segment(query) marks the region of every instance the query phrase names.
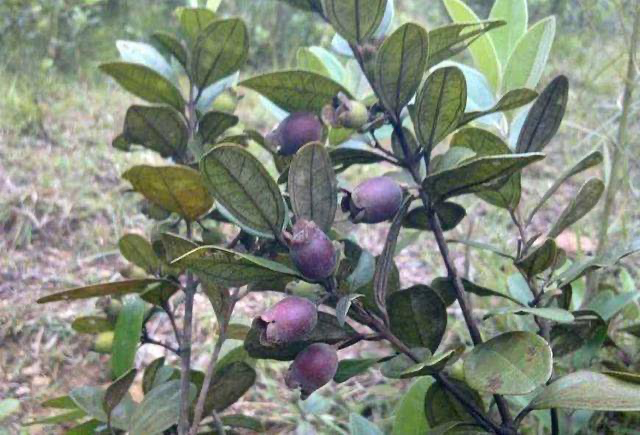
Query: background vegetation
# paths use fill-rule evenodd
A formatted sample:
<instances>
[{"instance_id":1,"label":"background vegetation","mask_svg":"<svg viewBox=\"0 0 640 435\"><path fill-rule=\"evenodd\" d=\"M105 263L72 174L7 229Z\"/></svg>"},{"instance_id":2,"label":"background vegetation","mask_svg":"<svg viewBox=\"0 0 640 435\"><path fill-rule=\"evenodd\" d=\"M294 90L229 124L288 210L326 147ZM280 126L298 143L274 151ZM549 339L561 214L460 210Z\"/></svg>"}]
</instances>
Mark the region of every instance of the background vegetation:
<instances>
[{"instance_id":1,"label":"background vegetation","mask_svg":"<svg viewBox=\"0 0 640 435\"><path fill-rule=\"evenodd\" d=\"M15 398L21 401L17 412L0 408L0 432L14 433L21 423L35 415L48 415L38 403L83 381L104 382L106 375L99 370L101 354L85 352L92 345L91 338L71 331L68 320L81 310L91 313L94 303L56 306L56 312L33 304L39 296L55 289L110 279L114 265L124 267L115 242L125 232L148 230L150 223L138 209L132 196L122 195L119 175L132 163L154 162L152 155L138 152L133 159L112 151L110 141L120 129L125 107L132 101L96 70L97 63L117 56L114 43L118 39L141 40L157 29L169 30L176 26L171 14L184 1L122 0L6 0L0 6L0 182L0 301L0 399ZM631 24L633 0L530 0L530 23L552 13L558 17L557 37L542 83L560 73L568 75L572 86L567 116L553 144L555 152L535 176L537 183L523 186L526 195L540 195L550 186L558 168L575 164L575 157L598 147L608 151L619 120ZM376 375L336 388L334 395L315 395L309 402L298 402L293 393L279 402L270 399L282 395L280 376L262 376L250 399L261 404L260 411L280 429L302 433L338 431L335 422L352 411L372 414L382 423L396 404L386 400L400 384L380 383ZM298 46L328 45L333 34L313 18L272 0L240 0L222 2L221 13L241 16L256 26L251 29L251 63L245 72L274 70L292 65ZM616 244L638 233L638 153L633 144L638 132L638 100L632 101L624 183L610 219L610 237ZM466 222L451 238L467 237L507 247L508 216L473 199L469 207L484 212L479 220ZM431 28L449 21L440 1L397 0L396 24L413 19ZM466 274L486 286L506 291L507 285L482 269L493 270L501 260L482 251L462 252L457 260ZM409 247L400 258L403 282L409 284L441 275L437 259ZM563 234L563 247L575 258L595 251L599 213L593 213L573 232ZM252 95L245 97L237 108L253 127L265 132L275 122ZM636 292L637 273L632 258L610 278L617 291ZM379 253L386 228L361 229L357 236L362 245ZM213 328L211 314L201 308L197 321L197 336L201 341ZM241 306L248 322L264 306L258 295ZM604 416L588 425L597 433L603 427L613 431L618 422L615 416ZM630 356L638 353L638 345L629 334L620 334L618 343ZM616 329L637 318L638 308L633 302L616 321ZM555 200L558 210L548 206L539 217L541 227L558 214L564 203ZM487 17L490 1L468 1L480 17ZM163 353L147 345L138 357L149 360ZM581 177L563 187L569 196L581 184ZM170 332L166 325L157 324L156 335ZM261 373L278 372L285 366L275 365ZM474 257L474 270L467 267L469 256ZM196 354L195 366L205 364ZM44 429L36 427L25 430L35 433ZM592 415L584 415L585 426ZM487 308L476 302L478 311Z\"/></svg>"}]
</instances>

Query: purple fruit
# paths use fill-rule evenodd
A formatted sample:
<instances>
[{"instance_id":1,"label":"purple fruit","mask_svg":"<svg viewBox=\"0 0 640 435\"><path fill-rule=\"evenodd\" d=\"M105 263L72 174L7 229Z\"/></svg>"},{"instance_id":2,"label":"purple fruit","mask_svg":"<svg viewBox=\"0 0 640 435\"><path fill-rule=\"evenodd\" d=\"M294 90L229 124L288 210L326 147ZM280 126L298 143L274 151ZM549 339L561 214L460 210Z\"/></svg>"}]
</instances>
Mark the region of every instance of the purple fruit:
<instances>
[{"instance_id":1,"label":"purple fruit","mask_svg":"<svg viewBox=\"0 0 640 435\"><path fill-rule=\"evenodd\" d=\"M335 249L331 241L326 235L314 222L301 219L293 225L293 234L290 241L290 253L292 261L300 272L307 278L311 280L321 280L330 277L335 269L337 260Z\"/></svg>"},{"instance_id":2,"label":"purple fruit","mask_svg":"<svg viewBox=\"0 0 640 435\"><path fill-rule=\"evenodd\" d=\"M382 222L393 218L401 206L403 198L403 193L402 189L393 179L383 176L368 179L356 187L343 201L343 209L350 213L352 221L372 224Z\"/></svg>"},{"instance_id":3,"label":"purple fruit","mask_svg":"<svg viewBox=\"0 0 640 435\"><path fill-rule=\"evenodd\" d=\"M283 299L263 313L259 318L263 325L261 340L265 345L274 345L283 344L300 340L315 328L318 318L316 305L307 299L295 296L291 296Z\"/></svg>"},{"instance_id":4,"label":"purple fruit","mask_svg":"<svg viewBox=\"0 0 640 435\"><path fill-rule=\"evenodd\" d=\"M338 357L335 348L325 343L316 343L311 345L299 353L291 365L285 377L285 383L290 389L300 388L301 392L301 399L305 399L316 390L328 383L334 376L337 370L338 364Z\"/></svg>"},{"instance_id":5,"label":"purple fruit","mask_svg":"<svg viewBox=\"0 0 640 435\"><path fill-rule=\"evenodd\" d=\"M268 142L278 147L278 152L282 155L289 156L294 154L304 145L311 142L318 142L323 140L324 134L324 127L319 118L315 114L304 112L301 112L292 114L283 120L266 138Z\"/></svg>"}]
</instances>

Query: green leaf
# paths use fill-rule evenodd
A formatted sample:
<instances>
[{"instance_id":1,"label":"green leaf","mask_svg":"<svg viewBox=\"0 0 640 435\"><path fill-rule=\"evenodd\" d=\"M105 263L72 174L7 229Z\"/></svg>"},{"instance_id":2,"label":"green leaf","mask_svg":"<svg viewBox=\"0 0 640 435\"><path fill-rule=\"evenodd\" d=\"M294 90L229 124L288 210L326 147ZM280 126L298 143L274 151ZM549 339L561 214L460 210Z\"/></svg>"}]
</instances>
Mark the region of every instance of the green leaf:
<instances>
[{"instance_id":1,"label":"green leaf","mask_svg":"<svg viewBox=\"0 0 640 435\"><path fill-rule=\"evenodd\" d=\"M165 357L161 357L154 360L148 364L144 371L142 381L142 389L144 394L147 394L153 388L157 374L162 367L164 367L165 361Z\"/></svg>"},{"instance_id":2,"label":"green leaf","mask_svg":"<svg viewBox=\"0 0 640 435\"><path fill-rule=\"evenodd\" d=\"M480 36L472 43L468 47L474 62L476 69L482 73L486 78L493 90L497 91L501 82L501 71L497 53L492 40L488 34ZM476 14L461 0L444 0L444 4L450 16L454 22L461 23L478 23L480 21Z\"/></svg>"},{"instance_id":3,"label":"green leaf","mask_svg":"<svg viewBox=\"0 0 640 435\"><path fill-rule=\"evenodd\" d=\"M378 358L369 358L367 359L343 359L339 361L338 368L333 379L335 383L343 383L350 379L367 371L379 362Z\"/></svg>"},{"instance_id":4,"label":"green leaf","mask_svg":"<svg viewBox=\"0 0 640 435\"><path fill-rule=\"evenodd\" d=\"M66 432L66 435L92 435L97 433L99 427L103 425L101 422L95 419L92 419L73 427Z\"/></svg>"},{"instance_id":5,"label":"green leaf","mask_svg":"<svg viewBox=\"0 0 640 435\"><path fill-rule=\"evenodd\" d=\"M531 402L528 407L532 409L548 409L552 408L571 409L585 409L599 411L619 411L624 412L640 410L640 385L605 374L582 370L562 377L543 389Z\"/></svg>"},{"instance_id":6,"label":"green leaf","mask_svg":"<svg viewBox=\"0 0 640 435\"><path fill-rule=\"evenodd\" d=\"M493 41L498 57L503 67L505 66L518 41L527 32L528 18L528 9L526 0L496 0L493 5L489 18L495 20L503 20L509 24L493 31L490 36Z\"/></svg>"},{"instance_id":7,"label":"green leaf","mask_svg":"<svg viewBox=\"0 0 640 435\"><path fill-rule=\"evenodd\" d=\"M472 416L467 413L466 408L446 390L441 387L440 384L434 382L427 391L424 403L424 408L427 420L431 427L435 427L448 422L475 422ZM451 381L466 398L480 409L484 410L482 399L477 392L473 390L463 382L451 379Z\"/></svg>"},{"instance_id":8,"label":"green leaf","mask_svg":"<svg viewBox=\"0 0 640 435\"><path fill-rule=\"evenodd\" d=\"M575 319L572 313L566 310L558 308L538 308L516 307L507 307L491 310L484 318L486 319L494 316L501 315L514 314L523 315L528 314L547 319L560 323L572 323Z\"/></svg>"},{"instance_id":9,"label":"green leaf","mask_svg":"<svg viewBox=\"0 0 640 435\"><path fill-rule=\"evenodd\" d=\"M137 374L137 370L134 368L126 372L107 387L102 403L103 409L108 416L124 398L131 386Z\"/></svg>"},{"instance_id":10,"label":"green leaf","mask_svg":"<svg viewBox=\"0 0 640 435\"><path fill-rule=\"evenodd\" d=\"M414 159L417 154L419 150L419 145L416 138L412 131L405 127L402 127L403 134L408 146L408 155L405 155L405 152L402 146L402 143L395 130L392 134L392 139L391 143L392 147L392 151L398 160L403 161Z\"/></svg>"},{"instance_id":11,"label":"green leaf","mask_svg":"<svg viewBox=\"0 0 640 435\"><path fill-rule=\"evenodd\" d=\"M428 35L426 30L417 24L407 23L399 28L385 40L379 50L376 58L375 81L378 92L385 107L397 116L415 95L424 74L428 58Z\"/></svg>"},{"instance_id":12,"label":"green leaf","mask_svg":"<svg viewBox=\"0 0 640 435\"><path fill-rule=\"evenodd\" d=\"M335 96L341 92L350 98L349 92L341 85L329 78L322 75L308 71L293 70L268 73L244 80L239 85L253 90L259 93L287 112L310 112L319 113L325 105L330 104Z\"/></svg>"},{"instance_id":13,"label":"green leaf","mask_svg":"<svg viewBox=\"0 0 640 435\"><path fill-rule=\"evenodd\" d=\"M116 46L122 61L143 65L150 68L164 77L171 81L174 77L173 69L165 57L160 54L156 48L149 44L140 42L124 40L116 40Z\"/></svg>"},{"instance_id":14,"label":"green leaf","mask_svg":"<svg viewBox=\"0 0 640 435\"><path fill-rule=\"evenodd\" d=\"M492 107L490 109L465 113L461 121L462 125L466 124L484 116L499 112L504 112L516 109L526 105L530 103L538 97L538 93L533 90L525 88L520 88L518 89L510 90Z\"/></svg>"},{"instance_id":15,"label":"green leaf","mask_svg":"<svg viewBox=\"0 0 640 435\"><path fill-rule=\"evenodd\" d=\"M435 211L439 218L443 231L449 231L455 228L466 216L466 210L458 204L451 202L441 202L434 206ZM417 229L427 231L432 231L427 215L426 209L421 205L408 212L403 221L404 228Z\"/></svg>"},{"instance_id":16,"label":"green leaf","mask_svg":"<svg viewBox=\"0 0 640 435\"><path fill-rule=\"evenodd\" d=\"M265 428L261 421L257 419L252 417L239 414L234 414L230 415L227 415L220 418L223 425L236 428L247 429L254 432L259 433L265 432Z\"/></svg>"},{"instance_id":17,"label":"green leaf","mask_svg":"<svg viewBox=\"0 0 640 435\"><path fill-rule=\"evenodd\" d=\"M137 144L157 152L164 157L181 156L186 150L188 139L188 133L186 124L182 116L175 110L169 107L154 107L134 105L127 110L125 118L123 135L128 144Z\"/></svg>"},{"instance_id":18,"label":"green leaf","mask_svg":"<svg viewBox=\"0 0 640 435\"><path fill-rule=\"evenodd\" d=\"M204 184L201 176L197 171L185 166L155 166L139 165L131 168L123 174L123 178L131 183L135 191L140 193L151 202L169 211L177 213L191 221L195 220L210 210L213 204L213 199L209 194Z\"/></svg>"},{"instance_id":19,"label":"green leaf","mask_svg":"<svg viewBox=\"0 0 640 435\"><path fill-rule=\"evenodd\" d=\"M430 285L443 300L447 306L451 305L456 299L456 293L451 278L440 277L433 280ZM463 285L465 292L471 293L481 297L498 297L507 299L519 305L522 303L506 294L484 287L478 285L466 279L462 278Z\"/></svg>"},{"instance_id":20,"label":"green leaf","mask_svg":"<svg viewBox=\"0 0 640 435\"><path fill-rule=\"evenodd\" d=\"M180 411L180 381L176 380L167 382L152 389L144 398L132 416L129 431L131 435L148 435L161 433L177 423ZM196 388L191 383L189 394L190 402L196 397Z\"/></svg>"},{"instance_id":21,"label":"green leaf","mask_svg":"<svg viewBox=\"0 0 640 435\"><path fill-rule=\"evenodd\" d=\"M211 84L236 72L245 64L248 57L249 45L248 29L243 21L237 18L217 20L210 23L199 34L193 49L191 67L194 84L199 88L201 93L204 88Z\"/></svg>"},{"instance_id":22,"label":"green leaf","mask_svg":"<svg viewBox=\"0 0 640 435\"><path fill-rule=\"evenodd\" d=\"M318 12L322 13L322 7L321 0L280 0L296 8L300 9L304 11L309 11Z\"/></svg>"},{"instance_id":23,"label":"green leaf","mask_svg":"<svg viewBox=\"0 0 640 435\"><path fill-rule=\"evenodd\" d=\"M606 323L611 319L626 306L639 298L640 292L635 291L631 292L625 292L617 294L610 290L601 290L589 304L585 309L595 311Z\"/></svg>"},{"instance_id":24,"label":"green leaf","mask_svg":"<svg viewBox=\"0 0 640 435\"><path fill-rule=\"evenodd\" d=\"M95 334L112 330L113 326L110 321L105 317L93 316L76 317L70 326L76 331L82 333L91 334Z\"/></svg>"},{"instance_id":25,"label":"green leaf","mask_svg":"<svg viewBox=\"0 0 640 435\"><path fill-rule=\"evenodd\" d=\"M355 413L351 413L349 419L349 435L383 435L383 432L373 423L364 417L360 415Z\"/></svg>"},{"instance_id":26,"label":"green leaf","mask_svg":"<svg viewBox=\"0 0 640 435\"><path fill-rule=\"evenodd\" d=\"M558 254L558 247L553 239L547 239L544 243L533 250L525 257L517 261L515 265L521 270L530 278L531 278L548 269L554 266L556 262Z\"/></svg>"},{"instance_id":27,"label":"green leaf","mask_svg":"<svg viewBox=\"0 0 640 435\"><path fill-rule=\"evenodd\" d=\"M190 45L193 45L202 31L211 23L216 19L216 15L209 8L178 8L178 15L180 26Z\"/></svg>"},{"instance_id":28,"label":"green leaf","mask_svg":"<svg viewBox=\"0 0 640 435\"><path fill-rule=\"evenodd\" d=\"M568 99L569 84L568 79L562 75L557 77L546 87L532 107L529 112L520 133L516 146L516 153L538 152L542 150L551 140L558 130L564 116Z\"/></svg>"},{"instance_id":29,"label":"green leaf","mask_svg":"<svg viewBox=\"0 0 640 435\"><path fill-rule=\"evenodd\" d=\"M564 183L573 176L602 163L603 159L603 154L599 151L593 151L586 156L571 168L559 177L543 196L529 214L526 222L532 222L533 217L546 202L560 187Z\"/></svg>"},{"instance_id":30,"label":"green leaf","mask_svg":"<svg viewBox=\"0 0 640 435\"><path fill-rule=\"evenodd\" d=\"M219 137L228 129L238 124L239 120L237 116L223 112L215 111L209 111L200 119L199 123L198 134L204 144L214 144Z\"/></svg>"},{"instance_id":31,"label":"green leaf","mask_svg":"<svg viewBox=\"0 0 640 435\"><path fill-rule=\"evenodd\" d=\"M484 190L500 187L506 178L514 173L531 164L544 158L544 153L529 153L528 154L496 155L475 158L464 162L458 167L432 174L424 180L423 187L432 197L441 200L460 195L480 192Z\"/></svg>"},{"instance_id":32,"label":"green leaf","mask_svg":"<svg viewBox=\"0 0 640 435\"><path fill-rule=\"evenodd\" d=\"M556 23L555 17L551 16L544 19L538 22L529 29L518 41L510 56L504 69L502 91L505 92L512 89L521 88L526 88L535 89L541 77L547 62L548 58L555 36Z\"/></svg>"},{"instance_id":33,"label":"green leaf","mask_svg":"<svg viewBox=\"0 0 640 435\"><path fill-rule=\"evenodd\" d=\"M286 213L284 201L276 183L261 163L250 153L238 146L225 143L214 148L203 157L200 162L200 170L203 174L206 185L216 199L244 229L264 237L274 237L280 234L285 223Z\"/></svg>"},{"instance_id":34,"label":"green leaf","mask_svg":"<svg viewBox=\"0 0 640 435\"><path fill-rule=\"evenodd\" d=\"M432 149L448 135L456 129L460 122L465 111L467 96L466 82L463 74L457 67L445 67L437 70L430 74L416 98L414 125L418 139L425 149L425 155L430 155Z\"/></svg>"},{"instance_id":35,"label":"green leaf","mask_svg":"<svg viewBox=\"0 0 640 435\"><path fill-rule=\"evenodd\" d=\"M550 379L552 372L553 359L550 346L544 339L532 333L516 331L505 333L475 347L471 353L464 361L464 369L465 379L473 389L480 391L494 394L513 395L522 395L530 393Z\"/></svg>"},{"instance_id":36,"label":"green leaf","mask_svg":"<svg viewBox=\"0 0 640 435\"><path fill-rule=\"evenodd\" d=\"M428 375L432 375L443 370L447 366L451 365L457 361L463 354L465 350L465 346L460 346L457 348L430 356L422 362L418 364L413 364L407 368L400 374L400 378L405 378Z\"/></svg>"},{"instance_id":37,"label":"green leaf","mask_svg":"<svg viewBox=\"0 0 640 435\"><path fill-rule=\"evenodd\" d=\"M120 296L135 293L142 293L149 290L151 285L158 284L162 284L173 288L177 287L172 282L159 279L136 279L124 281L99 284L70 289L41 298L36 302L41 303L86 299L97 297L112 296Z\"/></svg>"},{"instance_id":38,"label":"green leaf","mask_svg":"<svg viewBox=\"0 0 640 435\"><path fill-rule=\"evenodd\" d=\"M282 361L289 361L294 359L298 353L313 343L322 343L335 344L347 340L357 334L347 323L342 327L339 325L336 317L327 313L319 312L317 325L311 332L300 341L285 345L271 346L266 346L260 343L260 336L261 332L259 326L254 323L251 328L244 342L244 346L250 356L259 359L272 359Z\"/></svg>"},{"instance_id":39,"label":"green leaf","mask_svg":"<svg viewBox=\"0 0 640 435\"><path fill-rule=\"evenodd\" d=\"M140 235L134 234L127 234L120 238L118 245L121 253L128 261L141 268L151 275L157 273L160 265L160 261L152 247L150 242Z\"/></svg>"},{"instance_id":40,"label":"green leaf","mask_svg":"<svg viewBox=\"0 0 640 435\"><path fill-rule=\"evenodd\" d=\"M327 77L332 77L329 71L320 58L310 48L306 47L302 47L297 50L296 55L296 64L298 69L309 71L320 74Z\"/></svg>"},{"instance_id":41,"label":"green leaf","mask_svg":"<svg viewBox=\"0 0 640 435\"><path fill-rule=\"evenodd\" d=\"M434 381L425 377L414 382L409 389L403 396L395 410L395 416L393 426L392 435L424 435L429 428L424 411L424 403L427 390Z\"/></svg>"},{"instance_id":42,"label":"green leaf","mask_svg":"<svg viewBox=\"0 0 640 435\"><path fill-rule=\"evenodd\" d=\"M352 166L360 164L365 165L373 164L385 161L384 157L377 153L371 151L345 147L330 150L330 154L336 173L340 173Z\"/></svg>"},{"instance_id":43,"label":"green leaf","mask_svg":"<svg viewBox=\"0 0 640 435\"><path fill-rule=\"evenodd\" d=\"M73 400L67 395L66 396L62 396L46 400L40 405L45 408L64 409L77 409L77 406Z\"/></svg>"},{"instance_id":44,"label":"green leaf","mask_svg":"<svg viewBox=\"0 0 640 435\"><path fill-rule=\"evenodd\" d=\"M102 406L105 395L105 390L98 387L86 386L73 389L69 395L76 405L85 413L98 420L103 423L107 423L108 418ZM111 423L112 427L125 431L129 428L129 423L136 408L136 404L127 393L124 398L113 410L111 414Z\"/></svg>"},{"instance_id":45,"label":"green leaf","mask_svg":"<svg viewBox=\"0 0 640 435\"><path fill-rule=\"evenodd\" d=\"M65 413L44 418L26 422L25 421L24 426L40 425L44 425L59 424L78 420L86 416L85 412L81 410L76 410Z\"/></svg>"},{"instance_id":46,"label":"green leaf","mask_svg":"<svg viewBox=\"0 0 640 435\"><path fill-rule=\"evenodd\" d=\"M122 308L118 316L115 327L111 361L113 378L118 378L133 368L135 357L140 340L145 310L145 305L143 301L137 297L133 297L124 301Z\"/></svg>"},{"instance_id":47,"label":"green leaf","mask_svg":"<svg viewBox=\"0 0 640 435\"><path fill-rule=\"evenodd\" d=\"M383 376L394 379L413 377L410 375L406 375L405 371L410 368L416 365L416 364L412 358L405 354L399 354L385 361L380 367L380 371ZM427 360L432 356L430 350L422 347L411 348L414 355L420 360Z\"/></svg>"},{"instance_id":48,"label":"green leaf","mask_svg":"<svg viewBox=\"0 0 640 435\"><path fill-rule=\"evenodd\" d=\"M336 31L339 34L348 41L352 43L360 43L372 37L382 22L387 4L387 0L322 0L323 10L326 18Z\"/></svg>"},{"instance_id":49,"label":"green leaf","mask_svg":"<svg viewBox=\"0 0 640 435\"><path fill-rule=\"evenodd\" d=\"M295 154L289 168L288 185L292 209L297 219L306 219L315 222L324 232L328 233L332 226L337 208L338 193L336 177L329 154L324 146L318 143L311 143L304 146Z\"/></svg>"},{"instance_id":50,"label":"green leaf","mask_svg":"<svg viewBox=\"0 0 640 435\"><path fill-rule=\"evenodd\" d=\"M167 79L153 70L145 66L139 64L123 62L113 62L100 65L101 71L109 75L127 91L149 102L165 104L173 107L181 112L184 110L185 102L179 90Z\"/></svg>"},{"instance_id":51,"label":"green leaf","mask_svg":"<svg viewBox=\"0 0 640 435\"><path fill-rule=\"evenodd\" d=\"M388 298L387 305L390 321L391 330L397 337L409 346L416 347L426 347L433 351L438 347L446 330L447 320L446 308L443 301L433 289L423 285L417 285L408 289L391 294Z\"/></svg>"},{"instance_id":52,"label":"green leaf","mask_svg":"<svg viewBox=\"0 0 640 435\"><path fill-rule=\"evenodd\" d=\"M549 232L548 237L555 238L566 229L581 219L596 206L605 189L604 183L600 180L596 178L591 178L582 186L576 196L563 211Z\"/></svg>"},{"instance_id":53,"label":"green leaf","mask_svg":"<svg viewBox=\"0 0 640 435\"><path fill-rule=\"evenodd\" d=\"M165 50L171 54L182 66L186 68L187 64L188 55L186 49L181 41L180 41L172 35L167 33L161 32L156 33L152 34L152 38Z\"/></svg>"},{"instance_id":54,"label":"green leaf","mask_svg":"<svg viewBox=\"0 0 640 435\"><path fill-rule=\"evenodd\" d=\"M253 385L256 379L256 371L246 362L240 361L236 361L222 366L214 373L207 398L205 402L205 415L209 415L213 411L219 412L223 411L242 397Z\"/></svg>"},{"instance_id":55,"label":"green leaf","mask_svg":"<svg viewBox=\"0 0 640 435\"><path fill-rule=\"evenodd\" d=\"M344 326L348 313L353 301L358 298L364 296L360 294L350 294L341 297L338 301L335 309L338 322L341 326Z\"/></svg>"},{"instance_id":56,"label":"green leaf","mask_svg":"<svg viewBox=\"0 0 640 435\"><path fill-rule=\"evenodd\" d=\"M465 23L457 23L450 25L437 28L429 32L429 60L427 68L431 68L439 63L452 57L466 49L471 44L487 32L491 30L505 25L505 21L481 21L483 22Z\"/></svg>"}]
</instances>

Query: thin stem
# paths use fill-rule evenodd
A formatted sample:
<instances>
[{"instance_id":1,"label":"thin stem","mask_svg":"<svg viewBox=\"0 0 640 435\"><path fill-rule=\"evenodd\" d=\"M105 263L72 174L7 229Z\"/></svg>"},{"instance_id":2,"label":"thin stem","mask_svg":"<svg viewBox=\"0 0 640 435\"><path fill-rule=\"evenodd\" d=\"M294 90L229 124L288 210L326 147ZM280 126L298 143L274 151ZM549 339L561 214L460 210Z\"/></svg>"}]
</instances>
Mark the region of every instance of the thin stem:
<instances>
[{"instance_id":1,"label":"thin stem","mask_svg":"<svg viewBox=\"0 0 640 435\"><path fill-rule=\"evenodd\" d=\"M169 305L167 301L164 301L161 307L168 317L174 333L175 338L179 348L181 347L181 335L179 331L175 320L175 316Z\"/></svg>"}]
</instances>

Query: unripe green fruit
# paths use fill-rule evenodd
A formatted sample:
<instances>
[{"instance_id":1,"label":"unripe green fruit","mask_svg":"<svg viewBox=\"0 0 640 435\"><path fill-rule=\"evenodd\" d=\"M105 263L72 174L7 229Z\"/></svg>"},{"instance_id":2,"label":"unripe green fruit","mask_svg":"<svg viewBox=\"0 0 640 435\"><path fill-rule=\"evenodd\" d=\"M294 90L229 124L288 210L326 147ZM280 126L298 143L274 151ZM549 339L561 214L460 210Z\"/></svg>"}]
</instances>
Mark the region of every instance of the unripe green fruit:
<instances>
[{"instance_id":1,"label":"unripe green fruit","mask_svg":"<svg viewBox=\"0 0 640 435\"><path fill-rule=\"evenodd\" d=\"M225 91L215 98L212 104L212 110L220 111L222 112L233 113L237 107L237 103L236 99L229 91Z\"/></svg>"},{"instance_id":2,"label":"unripe green fruit","mask_svg":"<svg viewBox=\"0 0 640 435\"><path fill-rule=\"evenodd\" d=\"M358 130L368 122L369 118L369 112L366 106L362 103L358 101L350 101L348 105L344 104L337 109L336 115L339 125L346 128Z\"/></svg>"},{"instance_id":3,"label":"unripe green fruit","mask_svg":"<svg viewBox=\"0 0 640 435\"><path fill-rule=\"evenodd\" d=\"M403 194L402 188L395 181L389 177L382 176L372 178L365 181L356 187L351 194L344 198L342 204L343 210L350 213L352 221L372 224L382 222L393 218L402 204Z\"/></svg>"},{"instance_id":4,"label":"unripe green fruit","mask_svg":"<svg viewBox=\"0 0 640 435\"><path fill-rule=\"evenodd\" d=\"M304 145L308 143L322 141L324 136L324 127L319 118L315 114L304 112L298 112L290 115L286 118L266 137L267 141L278 148L278 152L282 155L289 156L294 154Z\"/></svg>"},{"instance_id":5,"label":"unripe green fruit","mask_svg":"<svg viewBox=\"0 0 640 435\"><path fill-rule=\"evenodd\" d=\"M99 353L104 353L106 354L111 352L113 343L114 335L114 331L108 331L97 334L94 340L92 350Z\"/></svg>"},{"instance_id":6,"label":"unripe green fruit","mask_svg":"<svg viewBox=\"0 0 640 435\"><path fill-rule=\"evenodd\" d=\"M338 357L335 348L325 343L316 343L311 345L298 354L289 369L285 377L285 383L290 389L300 388L301 392L301 399L305 399L312 393L332 380L337 370L338 364Z\"/></svg>"},{"instance_id":7,"label":"unripe green fruit","mask_svg":"<svg viewBox=\"0 0 640 435\"><path fill-rule=\"evenodd\" d=\"M330 277L335 269L337 261L336 251L331 241L326 235L314 222L301 219L293 225L293 235L290 242L290 253L292 261L300 272L307 278L311 280L321 280Z\"/></svg>"},{"instance_id":8,"label":"unripe green fruit","mask_svg":"<svg viewBox=\"0 0 640 435\"><path fill-rule=\"evenodd\" d=\"M277 303L262 314L259 319L263 324L263 328L260 340L266 345L273 345L284 344L300 340L315 328L318 318L316 305L307 299L294 296L289 296Z\"/></svg>"}]
</instances>

